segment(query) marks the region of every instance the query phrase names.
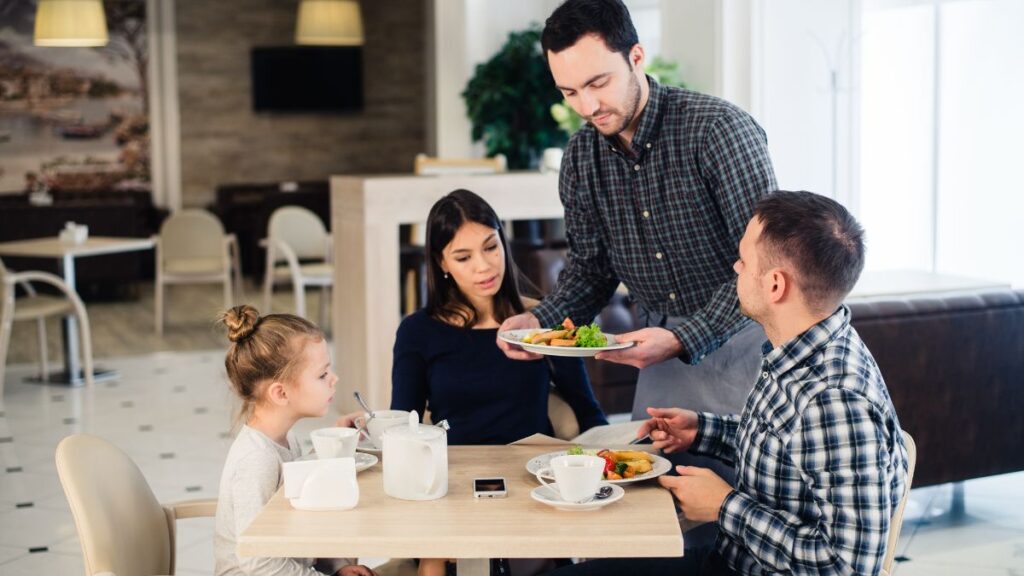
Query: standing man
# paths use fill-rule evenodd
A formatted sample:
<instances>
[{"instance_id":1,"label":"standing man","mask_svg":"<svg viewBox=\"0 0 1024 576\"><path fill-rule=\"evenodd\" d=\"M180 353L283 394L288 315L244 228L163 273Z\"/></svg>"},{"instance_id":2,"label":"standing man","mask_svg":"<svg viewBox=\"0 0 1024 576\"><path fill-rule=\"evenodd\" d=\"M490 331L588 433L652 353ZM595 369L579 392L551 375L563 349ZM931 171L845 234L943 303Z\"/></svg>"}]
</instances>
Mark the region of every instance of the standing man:
<instances>
[{"instance_id":1,"label":"standing man","mask_svg":"<svg viewBox=\"0 0 1024 576\"><path fill-rule=\"evenodd\" d=\"M590 322L623 282L639 305L639 317L646 327L619 337L637 343L629 349L598 355L599 359L641 367L633 418L642 419L647 406L686 406L701 411L733 413L740 411L757 373L763 331L739 314L732 263L736 260L738 243L758 201L777 187L763 131L747 113L723 100L678 88L662 86L644 74L645 55L627 9L620 0L566 0L548 19L540 41L555 82L573 109L589 122L570 139L562 165L559 186L570 246L568 262L555 291L530 312L506 319L499 331L556 325L567 315L578 323ZM731 477L729 467L689 456L680 462L712 467L723 476ZM527 360L538 357L498 340L498 344L510 358Z\"/></svg>"}]
</instances>

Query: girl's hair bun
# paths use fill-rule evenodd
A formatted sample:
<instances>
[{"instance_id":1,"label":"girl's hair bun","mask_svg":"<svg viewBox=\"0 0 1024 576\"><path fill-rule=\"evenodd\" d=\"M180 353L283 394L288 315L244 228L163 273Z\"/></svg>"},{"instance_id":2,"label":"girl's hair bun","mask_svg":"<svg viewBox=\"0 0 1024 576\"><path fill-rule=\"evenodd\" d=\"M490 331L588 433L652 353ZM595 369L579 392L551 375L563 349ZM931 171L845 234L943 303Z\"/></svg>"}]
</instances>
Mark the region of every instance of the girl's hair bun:
<instances>
[{"instance_id":1,"label":"girl's hair bun","mask_svg":"<svg viewBox=\"0 0 1024 576\"><path fill-rule=\"evenodd\" d=\"M231 342L237 343L246 339L254 332L260 319L260 315L257 309L248 305L243 305L234 307L223 313L220 320L226 327L228 331L228 337Z\"/></svg>"}]
</instances>

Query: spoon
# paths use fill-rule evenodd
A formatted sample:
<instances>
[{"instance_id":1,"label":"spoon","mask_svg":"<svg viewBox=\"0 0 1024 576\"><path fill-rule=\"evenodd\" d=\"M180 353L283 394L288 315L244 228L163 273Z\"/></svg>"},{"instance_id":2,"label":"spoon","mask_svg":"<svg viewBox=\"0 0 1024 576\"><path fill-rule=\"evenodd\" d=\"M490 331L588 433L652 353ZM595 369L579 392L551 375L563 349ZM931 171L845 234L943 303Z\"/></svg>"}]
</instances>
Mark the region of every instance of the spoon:
<instances>
[{"instance_id":1,"label":"spoon","mask_svg":"<svg viewBox=\"0 0 1024 576\"><path fill-rule=\"evenodd\" d=\"M576 502L576 504L587 504L598 500L602 500L607 498L611 496L613 492L612 486L606 485L599 488L597 492L590 497Z\"/></svg>"},{"instance_id":2,"label":"spoon","mask_svg":"<svg viewBox=\"0 0 1024 576\"><path fill-rule=\"evenodd\" d=\"M368 416L368 419L372 419L374 416L373 411L369 408L367 404L362 397L358 390L353 392L354 397L360 405L364 410Z\"/></svg>"}]
</instances>

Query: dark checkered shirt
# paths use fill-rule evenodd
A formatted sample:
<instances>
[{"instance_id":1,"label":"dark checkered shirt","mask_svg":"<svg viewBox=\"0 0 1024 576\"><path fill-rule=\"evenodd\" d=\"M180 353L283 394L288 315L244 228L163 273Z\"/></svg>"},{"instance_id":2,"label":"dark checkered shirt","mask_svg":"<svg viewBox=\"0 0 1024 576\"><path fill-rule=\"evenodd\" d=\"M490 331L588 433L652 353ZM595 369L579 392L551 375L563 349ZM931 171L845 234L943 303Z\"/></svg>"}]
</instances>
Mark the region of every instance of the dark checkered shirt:
<instances>
[{"instance_id":1,"label":"dark checkered shirt","mask_svg":"<svg viewBox=\"0 0 1024 576\"><path fill-rule=\"evenodd\" d=\"M686 318L677 326L670 326L684 347L680 359L694 364L716 349L746 323L738 310L733 265L738 255L738 244L758 200L777 188L763 130L744 111L722 100L683 89L660 86L650 78L650 94L629 151L620 150L616 137L604 138L588 123L570 140L561 169L559 186L570 247L568 261L553 292L534 311L542 326L556 326L566 315L578 322L589 322L608 301L621 280L639 304L649 311Z\"/></svg>"},{"instance_id":2,"label":"dark checkered shirt","mask_svg":"<svg viewBox=\"0 0 1024 576\"><path fill-rule=\"evenodd\" d=\"M737 467L737 487L725 500L719 515L720 531L716 547L733 569L742 574L877 574L882 567L891 517L902 495L907 473L907 454L896 413L874 358L849 323L849 310L845 307L778 349L766 344L762 371L740 417L700 413L698 434L691 452L719 457Z\"/></svg>"}]
</instances>

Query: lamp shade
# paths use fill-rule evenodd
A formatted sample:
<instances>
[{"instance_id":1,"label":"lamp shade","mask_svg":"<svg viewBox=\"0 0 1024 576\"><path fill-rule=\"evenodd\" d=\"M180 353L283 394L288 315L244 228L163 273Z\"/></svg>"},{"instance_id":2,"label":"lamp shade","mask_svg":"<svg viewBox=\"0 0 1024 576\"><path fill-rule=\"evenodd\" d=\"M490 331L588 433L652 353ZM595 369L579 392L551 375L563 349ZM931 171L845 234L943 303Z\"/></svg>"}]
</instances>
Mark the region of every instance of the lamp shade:
<instances>
[{"instance_id":1,"label":"lamp shade","mask_svg":"<svg viewBox=\"0 0 1024 576\"><path fill-rule=\"evenodd\" d=\"M35 22L34 37L34 44L40 46L75 47L94 47L107 45L108 33L104 9L101 0L38 0Z\"/></svg>"},{"instance_id":2,"label":"lamp shade","mask_svg":"<svg viewBox=\"0 0 1024 576\"><path fill-rule=\"evenodd\" d=\"M360 6L356 0L301 0L299 7L296 30L296 43L306 45L358 46L364 44L364 37Z\"/></svg>"}]
</instances>

